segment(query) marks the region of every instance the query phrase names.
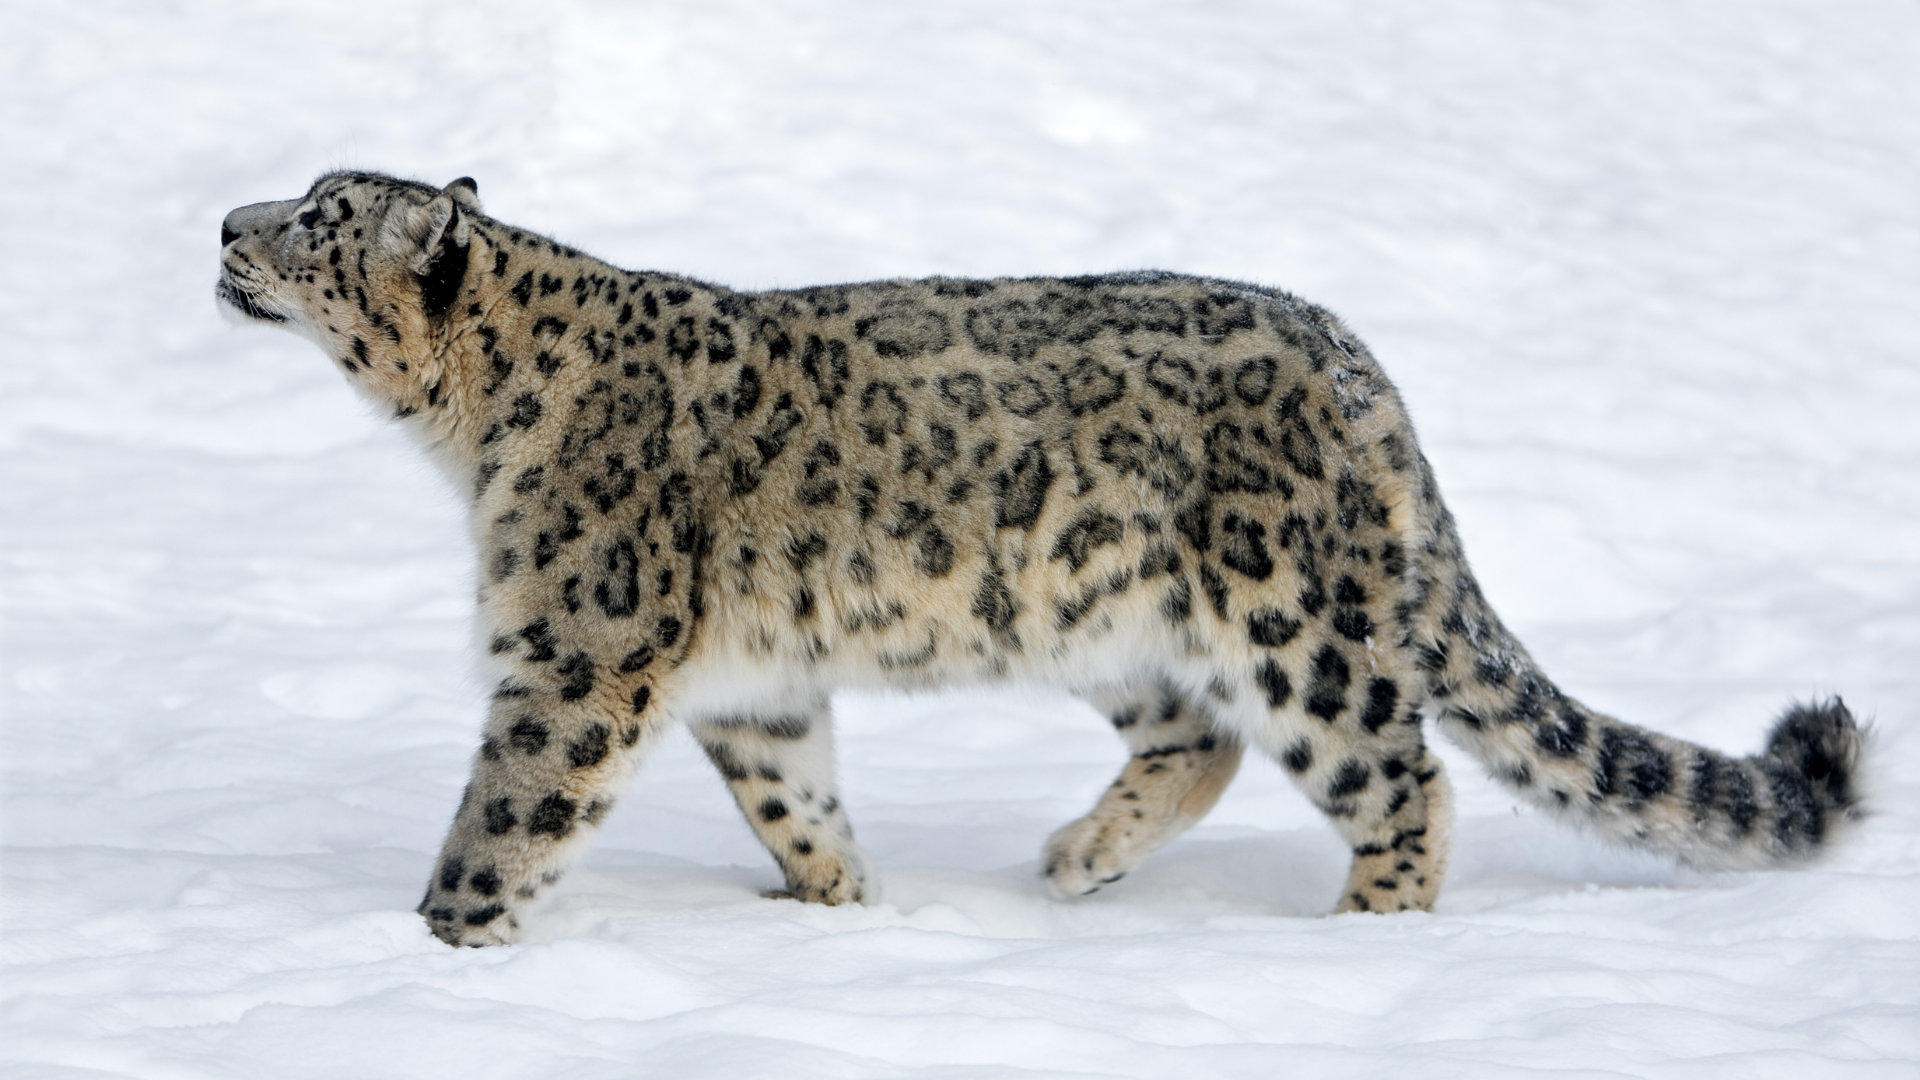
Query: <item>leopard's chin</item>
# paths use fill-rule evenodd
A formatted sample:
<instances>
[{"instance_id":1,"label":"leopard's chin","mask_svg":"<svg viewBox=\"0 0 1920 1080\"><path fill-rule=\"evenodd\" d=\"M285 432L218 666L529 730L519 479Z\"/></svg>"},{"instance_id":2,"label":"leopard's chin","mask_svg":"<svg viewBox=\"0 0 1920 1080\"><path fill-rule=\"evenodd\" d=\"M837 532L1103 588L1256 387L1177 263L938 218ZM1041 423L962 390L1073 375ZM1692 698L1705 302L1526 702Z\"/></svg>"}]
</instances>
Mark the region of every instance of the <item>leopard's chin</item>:
<instances>
[{"instance_id":1,"label":"leopard's chin","mask_svg":"<svg viewBox=\"0 0 1920 1080\"><path fill-rule=\"evenodd\" d=\"M223 273L216 285L216 298L221 302L222 310L230 314L236 313L245 319L280 324L289 323L289 317L266 306L259 298L236 285Z\"/></svg>"}]
</instances>

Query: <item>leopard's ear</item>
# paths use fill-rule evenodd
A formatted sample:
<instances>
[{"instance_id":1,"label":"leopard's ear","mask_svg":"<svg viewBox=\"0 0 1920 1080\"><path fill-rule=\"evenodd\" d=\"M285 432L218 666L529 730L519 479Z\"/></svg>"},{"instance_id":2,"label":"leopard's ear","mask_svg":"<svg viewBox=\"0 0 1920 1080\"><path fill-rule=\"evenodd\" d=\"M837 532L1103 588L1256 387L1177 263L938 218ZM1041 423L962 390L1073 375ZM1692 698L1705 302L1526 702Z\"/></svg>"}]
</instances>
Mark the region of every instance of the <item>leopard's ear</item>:
<instances>
[{"instance_id":1,"label":"leopard's ear","mask_svg":"<svg viewBox=\"0 0 1920 1080\"><path fill-rule=\"evenodd\" d=\"M418 276L427 276L436 264L456 252L464 254L471 239L471 228L460 204L452 194L442 192L423 205L401 204L391 211L382 226L381 239L383 246Z\"/></svg>"},{"instance_id":2,"label":"leopard's ear","mask_svg":"<svg viewBox=\"0 0 1920 1080\"><path fill-rule=\"evenodd\" d=\"M479 214L484 212L477 191L477 183L472 177L461 177L451 182L443 189L443 193L451 198L467 213Z\"/></svg>"}]
</instances>

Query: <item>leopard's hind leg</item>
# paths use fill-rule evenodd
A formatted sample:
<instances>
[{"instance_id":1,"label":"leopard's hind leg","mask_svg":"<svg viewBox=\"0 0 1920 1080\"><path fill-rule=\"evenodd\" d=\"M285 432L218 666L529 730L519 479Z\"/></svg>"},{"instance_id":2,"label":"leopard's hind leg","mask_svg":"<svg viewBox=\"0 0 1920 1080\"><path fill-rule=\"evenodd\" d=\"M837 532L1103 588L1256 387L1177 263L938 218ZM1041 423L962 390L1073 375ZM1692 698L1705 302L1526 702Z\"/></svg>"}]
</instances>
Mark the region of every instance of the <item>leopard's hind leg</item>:
<instances>
[{"instance_id":1,"label":"leopard's hind leg","mask_svg":"<svg viewBox=\"0 0 1920 1080\"><path fill-rule=\"evenodd\" d=\"M1248 740L1273 755L1307 797L1326 814L1351 849L1352 863L1336 912L1430 910L1445 874L1451 827L1451 791L1440 761L1425 748L1422 727L1425 693L1411 650L1379 644L1370 637L1357 643L1349 633L1301 633L1284 647L1264 647L1231 705L1234 721Z\"/></svg>"},{"instance_id":2,"label":"leopard's hind leg","mask_svg":"<svg viewBox=\"0 0 1920 1080\"><path fill-rule=\"evenodd\" d=\"M1242 754L1240 742L1215 730L1212 718L1164 680L1147 679L1086 694L1087 699L1109 718L1132 752L1130 760L1089 813L1056 831L1046 843L1042 873L1051 892L1062 898L1091 893L1125 875L1151 853L1189 829L1212 808L1237 771Z\"/></svg>"}]
</instances>

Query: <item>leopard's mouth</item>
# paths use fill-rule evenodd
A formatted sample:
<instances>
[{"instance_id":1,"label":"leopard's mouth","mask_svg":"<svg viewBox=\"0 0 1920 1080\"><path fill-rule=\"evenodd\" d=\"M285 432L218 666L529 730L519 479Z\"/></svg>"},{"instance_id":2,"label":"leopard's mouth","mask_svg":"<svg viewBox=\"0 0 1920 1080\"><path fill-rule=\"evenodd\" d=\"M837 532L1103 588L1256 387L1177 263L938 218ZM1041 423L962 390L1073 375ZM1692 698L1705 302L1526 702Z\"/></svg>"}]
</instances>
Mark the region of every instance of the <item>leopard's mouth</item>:
<instances>
[{"instance_id":1,"label":"leopard's mouth","mask_svg":"<svg viewBox=\"0 0 1920 1080\"><path fill-rule=\"evenodd\" d=\"M256 295L233 283L224 270L216 286L216 298L249 317L258 320L279 323L289 322L288 317L267 307Z\"/></svg>"}]
</instances>

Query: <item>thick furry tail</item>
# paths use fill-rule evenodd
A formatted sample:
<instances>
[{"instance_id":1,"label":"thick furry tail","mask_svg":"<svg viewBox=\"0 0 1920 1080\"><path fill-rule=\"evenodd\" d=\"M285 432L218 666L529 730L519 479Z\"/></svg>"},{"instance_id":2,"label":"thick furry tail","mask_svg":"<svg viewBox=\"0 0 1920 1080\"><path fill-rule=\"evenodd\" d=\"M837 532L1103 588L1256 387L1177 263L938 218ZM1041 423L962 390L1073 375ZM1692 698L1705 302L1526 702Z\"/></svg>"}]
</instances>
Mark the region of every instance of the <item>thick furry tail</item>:
<instances>
[{"instance_id":1,"label":"thick furry tail","mask_svg":"<svg viewBox=\"0 0 1920 1080\"><path fill-rule=\"evenodd\" d=\"M1537 805L1621 842L1669 855L1704 869L1758 869L1806 862L1827 851L1838 833L1865 816L1858 777L1868 737L1839 698L1791 706L1775 725L1764 750L1754 757L1733 758L1593 712L1565 695L1545 677L1487 608L1476 585L1462 572L1450 608L1421 652L1441 730L1484 762L1500 782Z\"/></svg>"}]
</instances>

